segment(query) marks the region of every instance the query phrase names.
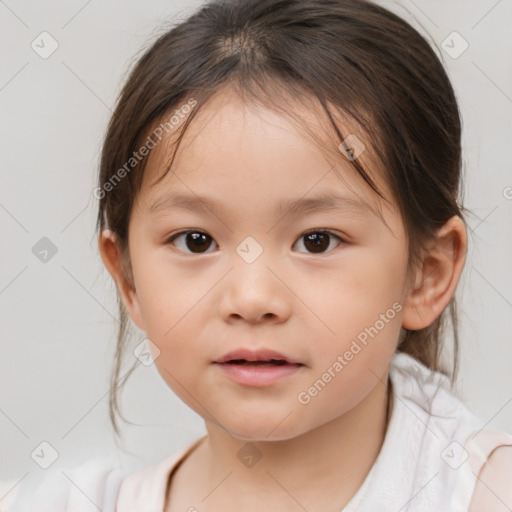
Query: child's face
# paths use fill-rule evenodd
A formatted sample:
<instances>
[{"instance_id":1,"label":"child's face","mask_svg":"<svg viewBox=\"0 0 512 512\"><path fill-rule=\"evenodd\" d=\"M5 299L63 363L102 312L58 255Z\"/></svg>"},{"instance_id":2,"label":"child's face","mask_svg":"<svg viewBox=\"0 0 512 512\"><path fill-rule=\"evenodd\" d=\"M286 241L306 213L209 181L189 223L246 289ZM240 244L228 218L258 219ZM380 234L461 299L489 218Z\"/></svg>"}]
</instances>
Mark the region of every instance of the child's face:
<instances>
[{"instance_id":1,"label":"child's face","mask_svg":"<svg viewBox=\"0 0 512 512\"><path fill-rule=\"evenodd\" d=\"M395 350L401 327L401 307L405 299L407 250L404 228L399 212L382 203L382 213L390 229L369 210L355 210L348 204L298 213L278 207L280 203L332 194L377 206L379 198L362 180L342 153L334 170L314 144L298 134L294 125L273 112L244 107L240 101L225 93L200 112L184 138L173 169L156 187L149 186L160 175L169 152L164 142L152 150L141 192L134 206L129 227L129 246L136 290L130 310L134 320L161 352L155 361L161 376L180 398L204 418L219 424L237 438L272 440L292 438L339 417L373 395L382 392L391 357ZM228 367L214 362L236 349L270 349L303 364L280 378L273 377L282 369L253 369L260 381L236 381L224 370ZM151 205L178 194L194 198L206 196L219 205L219 210L177 207L151 212ZM371 173L379 188L390 198L389 190L376 173ZM303 233L323 229L333 234L309 238ZM172 243L165 243L173 234L190 229L191 236L181 235ZM208 235L195 240L193 234L199 232ZM359 157L365 165L368 151ZM319 121L310 116L311 127Z\"/></svg>"}]
</instances>

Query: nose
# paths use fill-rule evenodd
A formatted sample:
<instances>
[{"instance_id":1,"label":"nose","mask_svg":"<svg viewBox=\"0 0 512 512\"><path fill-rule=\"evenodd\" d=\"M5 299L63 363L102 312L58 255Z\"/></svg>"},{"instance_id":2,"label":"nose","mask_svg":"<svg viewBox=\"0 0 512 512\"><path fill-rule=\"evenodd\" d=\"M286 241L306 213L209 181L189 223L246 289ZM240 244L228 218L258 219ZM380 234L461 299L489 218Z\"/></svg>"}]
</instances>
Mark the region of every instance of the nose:
<instances>
[{"instance_id":1,"label":"nose","mask_svg":"<svg viewBox=\"0 0 512 512\"><path fill-rule=\"evenodd\" d=\"M219 304L219 310L222 317L227 323L245 322L252 324L257 324L262 322L281 323L286 321L290 315L292 294L288 287L283 283L283 279L275 269L268 266L267 261L260 257L250 264L242 260L235 262L234 266L223 281L223 287Z\"/></svg>"}]
</instances>

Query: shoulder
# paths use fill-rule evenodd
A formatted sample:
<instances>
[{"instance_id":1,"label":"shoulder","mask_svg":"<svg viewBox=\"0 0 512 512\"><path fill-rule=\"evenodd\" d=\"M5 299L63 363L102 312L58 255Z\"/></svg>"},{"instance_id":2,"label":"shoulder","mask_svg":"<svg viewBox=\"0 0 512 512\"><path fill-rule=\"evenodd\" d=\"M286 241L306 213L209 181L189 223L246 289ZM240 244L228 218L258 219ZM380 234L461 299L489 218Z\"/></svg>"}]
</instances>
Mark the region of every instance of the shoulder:
<instances>
[{"instance_id":1,"label":"shoulder","mask_svg":"<svg viewBox=\"0 0 512 512\"><path fill-rule=\"evenodd\" d=\"M78 464L65 467L61 469L47 469L42 476L32 475L17 486L16 490L9 503L8 512L41 512L51 510L62 512L78 510L85 512L97 512L99 506L105 512L110 512L110 508L106 504L110 503L115 496L122 474L118 465L113 459L105 457L93 457Z\"/></svg>"},{"instance_id":2,"label":"shoulder","mask_svg":"<svg viewBox=\"0 0 512 512\"><path fill-rule=\"evenodd\" d=\"M478 476L471 502L469 512L481 512L487 510L493 510L493 512L509 512L512 508L512 445L510 446L500 446L491 454Z\"/></svg>"}]
</instances>

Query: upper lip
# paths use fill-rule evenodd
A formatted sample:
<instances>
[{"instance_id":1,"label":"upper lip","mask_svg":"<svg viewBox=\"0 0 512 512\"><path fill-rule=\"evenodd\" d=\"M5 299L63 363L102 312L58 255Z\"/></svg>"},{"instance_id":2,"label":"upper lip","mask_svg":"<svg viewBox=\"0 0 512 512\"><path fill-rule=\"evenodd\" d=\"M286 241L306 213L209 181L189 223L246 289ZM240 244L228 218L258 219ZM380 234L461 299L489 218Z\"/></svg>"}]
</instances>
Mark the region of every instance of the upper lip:
<instances>
[{"instance_id":1,"label":"upper lip","mask_svg":"<svg viewBox=\"0 0 512 512\"><path fill-rule=\"evenodd\" d=\"M283 360L291 364L303 364L298 361L273 350L267 349L252 350L250 349L238 349L227 353L219 359L214 362L218 363L222 363L234 360L259 361Z\"/></svg>"}]
</instances>

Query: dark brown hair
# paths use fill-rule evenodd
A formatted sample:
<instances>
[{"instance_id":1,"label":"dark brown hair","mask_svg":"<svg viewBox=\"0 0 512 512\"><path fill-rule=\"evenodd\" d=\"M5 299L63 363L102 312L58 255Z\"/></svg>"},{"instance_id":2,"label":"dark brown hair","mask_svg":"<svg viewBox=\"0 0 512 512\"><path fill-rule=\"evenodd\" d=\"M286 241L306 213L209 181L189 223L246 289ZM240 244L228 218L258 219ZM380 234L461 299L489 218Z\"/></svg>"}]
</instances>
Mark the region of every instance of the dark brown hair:
<instances>
[{"instance_id":1,"label":"dark brown hair","mask_svg":"<svg viewBox=\"0 0 512 512\"><path fill-rule=\"evenodd\" d=\"M457 198L461 192L461 122L456 97L442 63L425 38L406 21L384 8L365 0L215 0L207 3L187 19L168 29L144 53L133 68L121 92L104 140L99 174L97 231L110 228L118 236L127 278L133 283L128 250L128 226L132 205L140 189L147 158L130 160L156 126L187 102L195 106L181 124L168 172L186 128L209 99L224 88L231 87L246 101L250 99L300 121L288 103L298 101L322 113L336 139L323 143L327 150L337 149L337 158L345 158L337 148L345 137L336 118L351 118L366 136L364 141L381 162L384 175L404 221L409 247L409 271L419 264L425 244L435 236L435 231L454 215L464 218ZM428 328L412 331L403 328L398 350L409 354L430 368L456 377L458 353L457 311L455 295L445 311ZM127 341L129 317L118 292L120 323L110 393L110 416L117 435L116 415L121 413L118 402L118 392L138 363L121 379L121 361ZM441 357L447 310L450 314L454 338L453 371L443 369ZM357 158L350 161L359 174L378 195L385 199Z\"/></svg>"}]
</instances>

